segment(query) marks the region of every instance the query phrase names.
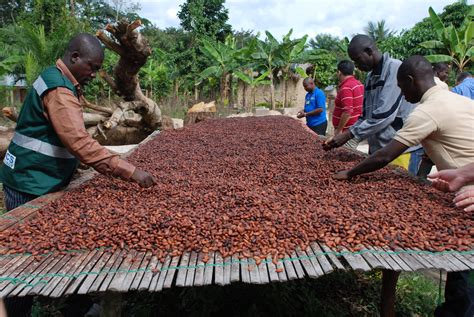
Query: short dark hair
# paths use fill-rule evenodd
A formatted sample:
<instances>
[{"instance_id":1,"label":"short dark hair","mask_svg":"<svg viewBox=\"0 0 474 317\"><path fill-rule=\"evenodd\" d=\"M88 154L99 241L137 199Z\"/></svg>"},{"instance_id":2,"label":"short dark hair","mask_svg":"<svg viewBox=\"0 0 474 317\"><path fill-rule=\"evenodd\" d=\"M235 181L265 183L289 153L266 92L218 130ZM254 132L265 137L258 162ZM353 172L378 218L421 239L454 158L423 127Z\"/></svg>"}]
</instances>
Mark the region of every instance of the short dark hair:
<instances>
[{"instance_id":1,"label":"short dark hair","mask_svg":"<svg viewBox=\"0 0 474 317\"><path fill-rule=\"evenodd\" d=\"M467 78L468 78L473 76L468 72L464 72L460 73L457 77L457 82L460 83L466 79Z\"/></svg>"},{"instance_id":2,"label":"short dark hair","mask_svg":"<svg viewBox=\"0 0 474 317\"><path fill-rule=\"evenodd\" d=\"M445 62L442 62L438 63L434 63L433 66L433 71L438 72L449 69L449 68L448 64L444 63Z\"/></svg>"},{"instance_id":3,"label":"short dark hair","mask_svg":"<svg viewBox=\"0 0 474 317\"><path fill-rule=\"evenodd\" d=\"M353 62L348 60L343 60L338 63L337 68L342 74L346 76L355 74L354 73L354 71L355 67Z\"/></svg>"}]
</instances>

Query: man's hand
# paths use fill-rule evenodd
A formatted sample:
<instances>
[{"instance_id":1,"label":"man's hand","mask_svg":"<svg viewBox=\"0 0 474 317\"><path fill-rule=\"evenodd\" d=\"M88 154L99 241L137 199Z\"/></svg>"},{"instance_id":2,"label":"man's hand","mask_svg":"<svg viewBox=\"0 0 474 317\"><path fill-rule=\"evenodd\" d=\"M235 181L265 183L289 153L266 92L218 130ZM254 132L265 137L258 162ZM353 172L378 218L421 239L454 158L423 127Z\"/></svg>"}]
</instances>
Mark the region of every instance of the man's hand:
<instances>
[{"instance_id":1,"label":"man's hand","mask_svg":"<svg viewBox=\"0 0 474 317\"><path fill-rule=\"evenodd\" d=\"M474 211L474 188L472 187L471 187L456 193L456 197L453 200L456 206L456 207L463 208L466 212Z\"/></svg>"},{"instance_id":2,"label":"man's hand","mask_svg":"<svg viewBox=\"0 0 474 317\"><path fill-rule=\"evenodd\" d=\"M351 178L349 174L349 170L345 170L337 173L333 175L333 178L337 180L350 180Z\"/></svg>"},{"instance_id":3,"label":"man's hand","mask_svg":"<svg viewBox=\"0 0 474 317\"><path fill-rule=\"evenodd\" d=\"M340 146L344 145L347 141L351 139L351 135L349 131L346 131L342 133L334 136L323 143L323 148L326 152L334 148L340 147Z\"/></svg>"},{"instance_id":4,"label":"man's hand","mask_svg":"<svg viewBox=\"0 0 474 317\"><path fill-rule=\"evenodd\" d=\"M447 169L449 170L444 170L433 173L427 176L432 182L432 186L437 189L445 192L452 191L457 191L465 184L465 180L461 173L460 173L455 169Z\"/></svg>"},{"instance_id":5,"label":"man's hand","mask_svg":"<svg viewBox=\"0 0 474 317\"><path fill-rule=\"evenodd\" d=\"M342 133L342 131L338 129L335 129L334 132L334 137L337 136Z\"/></svg>"},{"instance_id":6,"label":"man's hand","mask_svg":"<svg viewBox=\"0 0 474 317\"><path fill-rule=\"evenodd\" d=\"M131 179L137 183L142 187L148 188L156 184L156 181L154 177L149 173L148 172L137 169L136 168L133 174L132 173Z\"/></svg>"},{"instance_id":7,"label":"man's hand","mask_svg":"<svg viewBox=\"0 0 474 317\"><path fill-rule=\"evenodd\" d=\"M305 111L299 111L297 114L297 118L301 119L302 118L306 116L304 112Z\"/></svg>"}]
</instances>

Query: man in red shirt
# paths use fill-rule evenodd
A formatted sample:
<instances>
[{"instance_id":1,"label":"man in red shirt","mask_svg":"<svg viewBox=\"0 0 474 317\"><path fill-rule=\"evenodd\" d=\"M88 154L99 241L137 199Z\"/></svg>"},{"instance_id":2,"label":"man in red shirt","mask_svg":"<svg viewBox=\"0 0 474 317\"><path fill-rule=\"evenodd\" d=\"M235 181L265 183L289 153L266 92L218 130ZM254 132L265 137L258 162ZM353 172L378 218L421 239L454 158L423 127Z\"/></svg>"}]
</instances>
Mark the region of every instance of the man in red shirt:
<instances>
[{"instance_id":1,"label":"man in red shirt","mask_svg":"<svg viewBox=\"0 0 474 317\"><path fill-rule=\"evenodd\" d=\"M343 60L337 65L337 75L339 82L338 92L335 101L335 107L333 117L334 134L335 136L345 131L354 124L362 113L364 90L364 86L353 76L355 66L351 61ZM357 148L358 142L351 138L345 145L355 150Z\"/></svg>"}]
</instances>

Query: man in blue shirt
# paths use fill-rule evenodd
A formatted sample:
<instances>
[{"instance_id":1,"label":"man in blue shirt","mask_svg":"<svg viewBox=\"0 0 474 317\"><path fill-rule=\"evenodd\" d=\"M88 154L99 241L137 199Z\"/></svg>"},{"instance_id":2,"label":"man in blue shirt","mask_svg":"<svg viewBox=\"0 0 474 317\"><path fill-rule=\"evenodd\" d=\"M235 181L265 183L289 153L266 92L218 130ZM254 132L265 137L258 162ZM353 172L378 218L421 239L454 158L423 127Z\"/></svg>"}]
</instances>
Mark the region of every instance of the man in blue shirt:
<instances>
[{"instance_id":1,"label":"man in blue shirt","mask_svg":"<svg viewBox=\"0 0 474 317\"><path fill-rule=\"evenodd\" d=\"M326 106L326 98L323 92L315 86L314 80L310 77L306 77L303 82L303 86L307 93L305 99L305 105L303 111L298 112L297 117L301 118L305 117L307 122L307 126L317 134L320 135L325 136L327 127Z\"/></svg>"},{"instance_id":2,"label":"man in blue shirt","mask_svg":"<svg viewBox=\"0 0 474 317\"><path fill-rule=\"evenodd\" d=\"M458 85L453 88L452 87L452 92L456 93L463 96L467 97L471 99L474 99L474 79L470 73L466 72L463 72L457 76L457 84Z\"/></svg>"}]
</instances>

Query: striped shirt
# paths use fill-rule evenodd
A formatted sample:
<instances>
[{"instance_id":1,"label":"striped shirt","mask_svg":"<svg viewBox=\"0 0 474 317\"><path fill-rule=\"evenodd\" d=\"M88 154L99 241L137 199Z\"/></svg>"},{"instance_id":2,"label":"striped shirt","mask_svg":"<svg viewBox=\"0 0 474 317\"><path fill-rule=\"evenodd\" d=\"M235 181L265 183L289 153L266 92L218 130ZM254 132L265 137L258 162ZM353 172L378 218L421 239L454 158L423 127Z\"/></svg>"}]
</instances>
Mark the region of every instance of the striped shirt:
<instances>
[{"instance_id":1,"label":"striped shirt","mask_svg":"<svg viewBox=\"0 0 474 317\"><path fill-rule=\"evenodd\" d=\"M357 121L359 117L362 113L362 109L364 92L364 86L353 76L349 76L340 83L337 95L335 101L335 108L333 114L333 125L336 130L340 122L341 117L344 112L347 112L351 115L350 118L344 127L343 131L347 130L350 127Z\"/></svg>"}]
</instances>

